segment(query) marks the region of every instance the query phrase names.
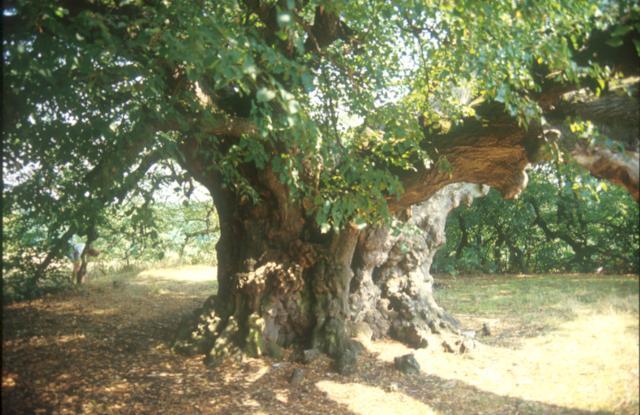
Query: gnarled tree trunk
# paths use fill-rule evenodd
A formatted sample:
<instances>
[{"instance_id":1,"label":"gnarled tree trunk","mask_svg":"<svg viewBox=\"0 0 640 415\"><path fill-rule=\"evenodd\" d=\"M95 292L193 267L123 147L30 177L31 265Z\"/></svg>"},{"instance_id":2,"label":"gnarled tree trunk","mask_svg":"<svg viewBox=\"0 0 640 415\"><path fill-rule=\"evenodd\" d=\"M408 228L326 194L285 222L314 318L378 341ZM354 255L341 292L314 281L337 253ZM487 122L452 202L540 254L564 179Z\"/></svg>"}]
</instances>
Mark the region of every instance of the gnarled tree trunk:
<instances>
[{"instance_id":1,"label":"gnarled tree trunk","mask_svg":"<svg viewBox=\"0 0 640 415\"><path fill-rule=\"evenodd\" d=\"M472 184L460 183L446 186L423 203L412 207L401 232L396 234L388 228L375 228L363 234L357 251L355 277L352 285L351 302L351 316L354 322L367 322L376 338L389 335L413 347L427 347L431 334L438 334L443 330L459 332L459 323L438 306L433 297L433 278L429 272L435 254L445 241L445 229L447 214L462 202L470 204L473 198L486 195L489 187Z\"/></svg>"},{"instance_id":2,"label":"gnarled tree trunk","mask_svg":"<svg viewBox=\"0 0 640 415\"><path fill-rule=\"evenodd\" d=\"M543 126L532 124L525 129L507 116L502 106L490 103L477 110L486 122L471 119L446 133L431 138L435 160L446 160L452 171L421 163L399 175L404 191L399 198L388 198L388 208L398 217L404 216L404 231L396 235L391 229L375 228L361 232L347 225L342 231L322 234L315 220L312 207L308 210L291 196L288 189L268 167L259 168L248 163L239 168L239 173L261 197L259 203L253 204L247 197L225 185L212 154L218 151L224 152L227 145L243 134L252 134L251 127L238 132L230 127L212 131L218 138L214 148L203 149L197 140L187 140L182 144L183 166L211 191L220 219L221 237L217 247L219 291L184 324L176 345L178 350L205 353L207 362L215 364L225 356L242 353L279 355L283 347L316 348L332 356L343 374L354 368L355 350L348 336L349 323L367 323L375 336L390 335L414 347L426 347L430 337L443 331L456 332L460 325L433 301L433 280L429 271L435 252L444 242L444 229L448 212L461 203L485 194L488 189L480 184L491 185L508 198L516 197L527 184L526 167L536 159L545 134Z\"/></svg>"},{"instance_id":3,"label":"gnarled tree trunk","mask_svg":"<svg viewBox=\"0 0 640 415\"><path fill-rule=\"evenodd\" d=\"M447 214L462 202L469 204L474 197L485 195L489 187L472 184L452 184L442 189L425 202L412 208L399 234L388 228L375 228L362 232L349 227L340 233L329 236L323 235L317 230L312 218L306 221L297 206L290 205L284 210L280 204L289 199L276 197L282 189L267 173L265 183L273 191L260 205L252 207L245 203L231 210L226 208L237 205L227 203L232 196L221 188L212 188L220 215L221 238L218 244L219 267L218 271L219 291L185 322L176 345L177 351L205 353L207 363L216 364L229 355L281 355L283 347L312 348L323 351L333 357L340 372L347 373L354 368L356 353L349 337L351 323L367 322L376 338L389 335L413 347L426 347L430 336L445 331L458 333L459 323L438 306L433 297L433 279L429 271L435 252L445 241L445 227Z\"/></svg>"},{"instance_id":4,"label":"gnarled tree trunk","mask_svg":"<svg viewBox=\"0 0 640 415\"><path fill-rule=\"evenodd\" d=\"M218 293L206 301L204 305L183 323L175 347L178 351L204 353L208 364L217 364L226 356L244 353L253 356L267 355L280 356L283 347L295 346L302 349L315 348L325 352L335 359L341 372L347 372L354 368L355 354L349 340L346 325L349 316L348 301L350 282L353 275L351 263L359 232L350 226L338 233L322 234L313 217L306 217L301 204L292 201L287 190L269 169L253 176L253 187L259 190L261 200L259 204L254 204L224 187L216 174L202 168L194 157L188 166L200 181L207 185L213 197L219 216L221 237L217 245L218 265Z\"/></svg>"}]
</instances>

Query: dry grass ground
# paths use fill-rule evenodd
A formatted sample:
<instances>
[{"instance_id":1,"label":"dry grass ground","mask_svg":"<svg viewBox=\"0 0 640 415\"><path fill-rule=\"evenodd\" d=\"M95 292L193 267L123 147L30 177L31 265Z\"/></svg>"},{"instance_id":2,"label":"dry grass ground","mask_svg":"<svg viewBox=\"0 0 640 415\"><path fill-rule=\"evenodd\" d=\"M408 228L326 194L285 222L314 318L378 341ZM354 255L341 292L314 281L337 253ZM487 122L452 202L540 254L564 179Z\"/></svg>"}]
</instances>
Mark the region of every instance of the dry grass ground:
<instances>
[{"instance_id":1,"label":"dry grass ground","mask_svg":"<svg viewBox=\"0 0 640 415\"><path fill-rule=\"evenodd\" d=\"M358 373L347 377L333 373L329 359L322 358L307 366L289 360L249 359L208 370L198 358L186 358L170 353L167 344L182 315L195 308L216 289L212 269L204 266L149 270L135 275L114 275L96 280L76 292L3 307L2 413L39 414L365 414L545 414L638 413L638 277L574 277L492 278L446 280L439 299L472 329L487 321L494 331L469 355L444 354L435 347L414 351L423 371L419 375L405 376L393 369L392 358L410 351L396 342L378 341L367 344L368 350L361 356ZM295 386L288 382L292 372L297 366L304 369L304 380Z\"/></svg>"}]
</instances>

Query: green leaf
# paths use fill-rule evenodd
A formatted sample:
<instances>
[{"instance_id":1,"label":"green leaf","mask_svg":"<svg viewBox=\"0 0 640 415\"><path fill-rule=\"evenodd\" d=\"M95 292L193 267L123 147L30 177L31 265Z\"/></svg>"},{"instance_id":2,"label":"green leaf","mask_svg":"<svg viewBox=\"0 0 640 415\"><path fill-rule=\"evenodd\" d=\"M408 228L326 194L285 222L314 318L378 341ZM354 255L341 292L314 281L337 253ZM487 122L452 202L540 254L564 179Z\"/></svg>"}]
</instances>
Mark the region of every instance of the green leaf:
<instances>
[{"instance_id":1,"label":"green leaf","mask_svg":"<svg viewBox=\"0 0 640 415\"><path fill-rule=\"evenodd\" d=\"M69 10L63 7L57 7L54 12L54 13L57 17L62 18L68 14L69 12Z\"/></svg>"},{"instance_id":2,"label":"green leaf","mask_svg":"<svg viewBox=\"0 0 640 415\"><path fill-rule=\"evenodd\" d=\"M273 90L268 89L268 88L263 87L258 90L256 97L257 101L261 103L270 101L274 99L277 93Z\"/></svg>"},{"instance_id":3,"label":"green leaf","mask_svg":"<svg viewBox=\"0 0 640 415\"><path fill-rule=\"evenodd\" d=\"M633 25L622 25L620 26L619 26L611 32L612 37L622 37L627 34L627 33L633 29Z\"/></svg>"}]
</instances>

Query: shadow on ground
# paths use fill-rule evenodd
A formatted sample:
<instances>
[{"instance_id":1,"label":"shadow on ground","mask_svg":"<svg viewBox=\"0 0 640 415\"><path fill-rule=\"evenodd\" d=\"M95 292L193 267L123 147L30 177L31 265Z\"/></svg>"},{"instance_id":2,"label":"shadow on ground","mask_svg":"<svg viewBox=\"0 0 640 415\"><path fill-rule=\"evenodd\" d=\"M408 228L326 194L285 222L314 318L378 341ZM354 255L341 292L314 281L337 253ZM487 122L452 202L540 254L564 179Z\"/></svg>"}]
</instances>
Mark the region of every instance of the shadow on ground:
<instances>
[{"instance_id":1,"label":"shadow on ground","mask_svg":"<svg viewBox=\"0 0 640 415\"><path fill-rule=\"evenodd\" d=\"M424 373L413 376L402 375L380 354L365 351L361 358L358 373L352 376L341 376L333 372L329 359L321 358L306 366L290 361L288 353L283 361L268 359L248 359L243 362L228 362L218 368L208 369L203 365L200 357L188 358L171 353L167 345L182 316L199 306L216 288L211 280L179 280L158 273L144 275L113 285L112 281L98 281L77 292L3 307L2 412L8 414L313 414L323 413L344 414L427 414L432 413L463 414L589 414L593 412L488 392L464 381ZM305 378L295 386L289 382L293 368L303 368ZM617 413L634 413L635 408L618 408Z\"/></svg>"}]
</instances>

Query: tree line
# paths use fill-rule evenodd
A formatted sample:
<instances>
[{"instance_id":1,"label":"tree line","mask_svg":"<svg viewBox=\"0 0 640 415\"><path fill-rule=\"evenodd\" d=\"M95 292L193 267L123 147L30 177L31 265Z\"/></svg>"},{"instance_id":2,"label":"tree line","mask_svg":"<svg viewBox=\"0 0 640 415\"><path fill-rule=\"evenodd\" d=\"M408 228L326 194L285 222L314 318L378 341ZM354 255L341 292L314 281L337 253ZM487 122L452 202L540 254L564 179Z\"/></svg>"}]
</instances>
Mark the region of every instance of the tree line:
<instances>
[{"instance_id":1,"label":"tree line","mask_svg":"<svg viewBox=\"0 0 640 415\"><path fill-rule=\"evenodd\" d=\"M451 274L464 273L536 273L581 272L638 273L639 267L638 257L640 229L640 220L637 205L623 189L598 180L572 165L542 165L530 172L530 183L517 200L505 201L494 189L485 197L476 199L471 206L462 206L452 212L448 219L446 229L447 243L436 255L433 266L434 272Z\"/></svg>"}]
</instances>

